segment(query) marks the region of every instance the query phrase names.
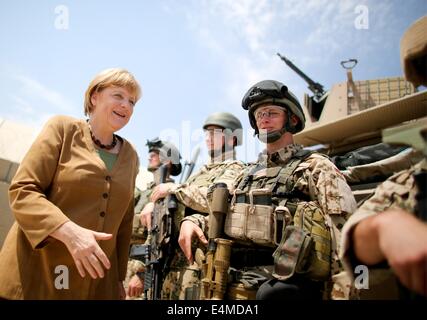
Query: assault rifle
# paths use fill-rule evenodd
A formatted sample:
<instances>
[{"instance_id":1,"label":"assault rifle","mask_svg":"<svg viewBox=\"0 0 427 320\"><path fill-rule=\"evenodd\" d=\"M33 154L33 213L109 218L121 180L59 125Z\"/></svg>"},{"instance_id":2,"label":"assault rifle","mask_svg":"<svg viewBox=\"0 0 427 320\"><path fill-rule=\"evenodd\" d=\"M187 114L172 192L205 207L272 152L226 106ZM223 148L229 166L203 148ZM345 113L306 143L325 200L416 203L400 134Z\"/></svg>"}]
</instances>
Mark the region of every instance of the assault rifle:
<instances>
[{"instance_id":1,"label":"assault rifle","mask_svg":"<svg viewBox=\"0 0 427 320\"><path fill-rule=\"evenodd\" d=\"M169 195L164 199L159 199L155 204L152 214L152 218L151 239L150 243L141 245L133 245L131 249L130 257L144 262L145 266L144 279L144 292L146 300L159 300L163 281L163 277L166 272L169 265L173 249L171 245L173 234L173 216L178 206L177 201L174 195ZM157 170L160 170L160 183L165 183L167 179L169 171L169 164L164 164Z\"/></svg>"},{"instance_id":2,"label":"assault rifle","mask_svg":"<svg viewBox=\"0 0 427 320\"><path fill-rule=\"evenodd\" d=\"M184 166L179 183L182 183L187 181L187 180L191 175L192 171L193 171L200 152L200 147L197 147L193 154L193 156L190 162L185 162Z\"/></svg>"}]
</instances>

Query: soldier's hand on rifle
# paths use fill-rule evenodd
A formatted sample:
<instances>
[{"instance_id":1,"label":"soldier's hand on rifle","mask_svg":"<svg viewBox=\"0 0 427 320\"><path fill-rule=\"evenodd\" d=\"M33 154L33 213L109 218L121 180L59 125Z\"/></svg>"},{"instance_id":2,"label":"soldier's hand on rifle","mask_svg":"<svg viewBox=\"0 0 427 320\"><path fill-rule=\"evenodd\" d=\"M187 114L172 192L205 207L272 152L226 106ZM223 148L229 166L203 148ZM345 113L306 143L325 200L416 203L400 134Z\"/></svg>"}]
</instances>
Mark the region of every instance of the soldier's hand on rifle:
<instances>
[{"instance_id":1,"label":"soldier's hand on rifle","mask_svg":"<svg viewBox=\"0 0 427 320\"><path fill-rule=\"evenodd\" d=\"M112 238L112 234L97 232L81 227L73 222L67 221L54 231L50 235L64 243L73 258L79 273L84 278L86 274L85 269L93 279L104 277L104 268L109 269L111 265L108 258L98 244L97 240L108 240Z\"/></svg>"},{"instance_id":2,"label":"soldier's hand on rifle","mask_svg":"<svg viewBox=\"0 0 427 320\"><path fill-rule=\"evenodd\" d=\"M129 297L136 297L141 295L143 291L144 287L143 282L139 277L138 275L134 275L130 280L128 285L128 289L127 293Z\"/></svg>"},{"instance_id":3,"label":"soldier's hand on rifle","mask_svg":"<svg viewBox=\"0 0 427 320\"><path fill-rule=\"evenodd\" d=\"M387 211L362 221L355 227L353 238L355 243L354 247L357 258L365 263L372 264L380 263L385 258L403 285L416 292L427 296L427 224L418 219L411 214L400 209L388 209ZM366 233L370 234L372 238L363 238Z\"/></svg>"},{"instance_id":4,"label":"soldier's hand on rifle","mask_svg":"<svg viewBox=\"0 0 427 320\"><path fill-rule=\"evenodd\" d=\"M151 228L151 223L152 213L154 209L154 203L152 202L150 202L146 204L141 212L140 217L140 219L141 225L146 226L146 227L150 232Z\"/></svg>"},{"instance_id":5,"label":"soldier's hand on rifle","mask_svg":"<svg viewBox=\"0 0 427 320\"><path fill-rule=\"evenodd\" d=\"M208 243L201 228L194 223L190 221L182 221L178 241L178 242L185 256L188 260L190 264L193 264L193 257L191 248L192 238L197 237L205 245L209 244Z\"/></svg>"},{"instance_id":6,"label":"soldier's hand on rifle","mask_svg":"<svg viewBox=\"0 0 427 320\"><path fill-rule=\"evenodd\" d=\"M159 199L165 198L170 192L171 190L175 185L174 183L161 183L154 188L150 199L152 202L156 202Z\"/></svg>"}]
</instances>

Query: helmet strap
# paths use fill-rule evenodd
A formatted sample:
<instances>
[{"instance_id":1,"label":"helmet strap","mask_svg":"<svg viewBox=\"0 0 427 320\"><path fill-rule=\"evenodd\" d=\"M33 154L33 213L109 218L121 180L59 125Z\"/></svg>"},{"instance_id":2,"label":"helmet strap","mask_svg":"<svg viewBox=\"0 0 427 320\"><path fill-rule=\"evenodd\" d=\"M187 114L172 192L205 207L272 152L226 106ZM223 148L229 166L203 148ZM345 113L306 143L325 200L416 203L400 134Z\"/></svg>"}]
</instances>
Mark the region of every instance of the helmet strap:
<instances>
[{"instance_id":1,"label":"helmet strap","mask_svg":"<svg viewBox=\"0 0 427 320\"><path fill-rule=\"evenodd\" d=\"M293 135L296 131L296 127L294 127L291 123L289 118L288 118L283 129L288 132L292 133Z\"/></svg>"},{"instance_id":2,"label":"helmet strap","mask_svg":"<svg viewBox=\"0 0 427 320\"><path fill-rule=\"evenodd\" d=\"M265 134L262 134L258 131L257 135L259 140L264 143L271 143L275 142L281 138L286 131L285 127L284 129L283 127L282 129L269 132Z\"/></svg>"},{"instance_id":3,"label":"helmet strap","mask_svg":"<svg viewBox=\"0 0 427 320\"><path fill-rule=\"evenodd\" d=\"M151 172L155 172L159 167L160 166L152 167L154 166L149 166L148 168L147 166L147 171Z\"/></svg>"}]
</instances>

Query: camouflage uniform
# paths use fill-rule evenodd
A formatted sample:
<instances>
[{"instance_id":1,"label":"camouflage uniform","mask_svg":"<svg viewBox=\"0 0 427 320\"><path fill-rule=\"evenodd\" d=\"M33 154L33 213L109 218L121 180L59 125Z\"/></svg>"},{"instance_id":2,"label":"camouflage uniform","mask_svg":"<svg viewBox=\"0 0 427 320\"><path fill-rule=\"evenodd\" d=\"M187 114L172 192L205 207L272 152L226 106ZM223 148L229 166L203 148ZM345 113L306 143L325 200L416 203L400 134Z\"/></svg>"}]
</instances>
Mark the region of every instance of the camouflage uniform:
<instances>
[{"instance_id":1,"label":"camouflage uniform","mask_svg":"<svg viewBox=\"0 0 427 320\"><path fill-rule=\"evenodd\" d=\"M135 213L134 217L132 237L131 240L132 244L137 243L141 243L145 241L147 234L145 226L142 226L140 220L140 214L145 205L150 202L150 197L153 190L155 186L155 182L151 182L147 185L147 189L143 191L139 191L137 197L137 201L135 205L134 213Z\"/></svg>"},{"instance_id":2,"label":"camouflage uniform","mask_svg":"<svg viewBox=\"0 0 427 320\"><path fill-rule=\"evenodd\" d=\"M358 263L351 249L352 240L351 237L355 226L361 221L391 208L400 208L409 212L414 213L416 204L417 203L415 197L418 191L417 187L414 181L413 174L422 171L427 172L427 161L424 159L410 168L399 172L389 178L377 187L373 196L364 202L350 218L345 225L343 229L341 249L340 253L342 257L344 264L350 275L353 276L353 270ZM396 283L388 266L381 269L374 270L370 270L370 290L374 286L387 286L387 293L382 290L377 292L376 298L385 298L389 299L398 298Z\"/></svg>"},{"instance_id":3,"label":"camouflage uniform","mask_svg":"<svg viewBox=\"0 0 427 320\"><path fill-rule=\"evenodd\" d=\"M417 204L416 196L419 191L414 178L414 174L419 173L425 174L427 171L427 162L426 158L427 152L425 145L425 135L420 134L417 139L424 137L417 148L416 134L412 133L407 136L404 134L396 140L403 139L398 142L410 145L423 152L424 158L418 163L405 170L400 171L389 178L376 188L375 194L361 205L352 217L348 220L343 229L342 240L340 255L349 274L353 277L353 271L358 262L352 249L352 237L353 231L356 225L363 220L383 212L391 208L400 208L408 212L415 214L415 208ZM400 45L400 56L406 80L410 81L415 87L422 85L427 86L427 74L425 71L425 65L421 62L427 58L427 39L425 31L427 26L427 15L420 18L407 29L402 37ZM374 299L395 299L399 298L399 293L397 287L397 283L391 269L387 266L380 268L375 268L369 269L369 284L370 292L375 292ZM420 121L422 128L426 129L425 122ZM387 142L393 142L393 137L392 139Z\"/></svg>"},{"instance_id":4,"label":"camouflage uniform","mask_svg":"<svg viewBox=\"0 0 427 320\"><path fill-rule=\"evenodd\" d=\"M230 152L225 154L219 159L212 159L211 163L203 166L198 172L191 176L185 184L179 185L170 191L176 196L180 203L193 210L198 212L183 218L181 222L187 220L192 221L202 229L207 237L206 229L209 210L208 202L207 198L208 188L211 184L222 182L226 184L231 189L236 178L244 168L244 164L240 161L232 160L234 155ZM178 247L171 264L170 271L165 277L162 289L162 299L185 299L186 293L186 288L190 288L199 283L200 269L196 263L190 266L181 249ZM196 240L193 244L193 250L197 245Z\"/></svg>"},{"instance_id":5,"label":"camouflage uniform","mask_svg":"<svg viewBox=\"0 0 427 320\"><path fill-rule=\"evenodd\" d=\"M347 298L349 294L349 280L344 271L338 255L339 247L340 231L349 215L355 211L357 206L355 200L349 187L341 173L329 159L323 155L317 153L313 153L297 165L290 177L296 190L307 196L319 206L325 217L326 226L330 233L331 243L331 271L333 286L333 290L324 298L342 299ZM282 167L286 167L293 156L303 149L300 145L292 144L270 155L264 152L259 156L258 162L250 166L239 178L235 186L239 185L240 181L257 165L262 164L264 168Z\"/></svg>"},{"instance_id":6,"label":"camouflage uniform","mask_svg":"<svg viewBox=\"0 0 427 320\"><path fill-rule=\"evenodd\" d=\"M142 191L137 188L135 190L134 196L135 202L133 228L131 237L131 241L130 245L143 243L146 239L147 235L147 231L145 227L141 225L140 218L140 213L144 207L150 200L150 196L156 183L152 182L147 185L147 189ZM142 272L144 269L144 265L141 261L134 259L129 259L128 262L126 277L124 281L124 285L126 292L130 279L138 272ZM142 293L140 297L129 297L126 299L137 300L144 298Z\"/></svg>"}]
</instances>

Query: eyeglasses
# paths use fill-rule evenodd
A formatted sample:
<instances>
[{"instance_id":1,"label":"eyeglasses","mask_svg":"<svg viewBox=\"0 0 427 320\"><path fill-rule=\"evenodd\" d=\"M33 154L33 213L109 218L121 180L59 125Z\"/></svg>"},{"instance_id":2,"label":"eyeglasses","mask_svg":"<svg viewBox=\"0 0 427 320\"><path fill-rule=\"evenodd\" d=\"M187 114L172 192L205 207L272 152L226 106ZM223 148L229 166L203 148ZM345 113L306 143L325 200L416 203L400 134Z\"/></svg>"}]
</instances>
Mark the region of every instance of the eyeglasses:
<instances>
[{"instance_id":1,"label":"eyeglasses","mask_svg":"<svg viewBox=\"0 0 427 320\"><path fill-rule=\"evenodd\" d=\"M258 110L260 111L256 111L254 115L256 120L258 121L265 117L269 118L269 119L278 117L284 113L284 111L280 110L268 110L266 111L262 110Z\"/></svg>"}]
</instances>

